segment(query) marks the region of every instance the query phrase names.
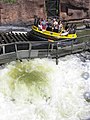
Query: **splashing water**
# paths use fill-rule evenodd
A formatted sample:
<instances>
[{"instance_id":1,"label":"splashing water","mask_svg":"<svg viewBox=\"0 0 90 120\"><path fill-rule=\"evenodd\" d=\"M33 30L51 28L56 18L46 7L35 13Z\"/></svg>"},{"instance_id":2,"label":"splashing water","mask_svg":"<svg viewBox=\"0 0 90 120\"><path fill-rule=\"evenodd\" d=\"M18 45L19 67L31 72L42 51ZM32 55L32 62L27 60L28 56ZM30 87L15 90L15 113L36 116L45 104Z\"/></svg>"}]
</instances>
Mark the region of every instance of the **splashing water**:
<instances>
[{"instance_id":1,"label":"splashing water","mask_svg":"<svg viewBox=\"0 0 90 120\"><path fill-rule=\"evenodd\" d=\"M58 66L56 65L54 60L46 59L42 59L26 60L21 61L23 62L16 61L18 62L10 62L12 63L6 65L5 68L0 69L0 120L52 120L84 120L90 118L90 103L85 100L83 96L83 95L86 91L90 91L90 78L84 79L85 78L81 76L86 72L90 73L90 61L87 61L83 63L76 55L70 55L72 56L68 56L59 59L59 64Z\"/></svg>"}]
</instances>

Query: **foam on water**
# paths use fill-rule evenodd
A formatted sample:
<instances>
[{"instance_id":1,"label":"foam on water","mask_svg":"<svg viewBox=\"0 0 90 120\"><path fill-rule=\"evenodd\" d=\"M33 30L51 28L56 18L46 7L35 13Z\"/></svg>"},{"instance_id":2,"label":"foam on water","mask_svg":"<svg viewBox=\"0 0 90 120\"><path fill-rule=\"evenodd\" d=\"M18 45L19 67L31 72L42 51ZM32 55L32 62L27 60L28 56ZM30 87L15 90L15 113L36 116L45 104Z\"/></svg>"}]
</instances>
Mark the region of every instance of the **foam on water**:
<instances>
[{"instance_id":1,"label":"foam on water","mask_svg":"<svg viewBox=\"0 0 90 120\"><path fill-rule=\"evenodd\" d=\"M90 72L90 61L87 61L83 63L76 55L70 55L72 56L68 56L59 59L59 64L58 66L56 65L54 60L48 59L38 59L32 60L26 61L28 60L23 60L22 62L16 61L18 62L12 62L0 70L0 120L52 120L79 120L86 119L90 117L90 103L85 100L83 94L88 91L89 93L90 89L90 80L89 76ZM88 73L88 77L86 80L86 71Z\"/></svg>"}]
</instances>

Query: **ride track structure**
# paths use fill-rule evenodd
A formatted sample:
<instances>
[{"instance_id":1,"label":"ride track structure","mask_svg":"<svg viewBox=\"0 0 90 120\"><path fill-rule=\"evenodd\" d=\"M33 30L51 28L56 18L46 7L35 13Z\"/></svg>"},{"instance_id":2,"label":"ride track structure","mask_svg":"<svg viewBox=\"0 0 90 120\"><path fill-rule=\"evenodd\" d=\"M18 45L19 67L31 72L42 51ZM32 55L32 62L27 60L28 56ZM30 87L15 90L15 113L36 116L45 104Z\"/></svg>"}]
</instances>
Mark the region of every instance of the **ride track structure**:
<instances>
[{"instance_id":1,"label":"ride track structure","mask_svg":"<svg viewBox=\"0 0 90 120\"><path fill-rule=\"evenodd\" d=\"M50 39L46 41L35 40L35 38L30 37L29 39L28 34L22 33L5 32L1 32L0 35L0 64L4 64L12 61L25 59L42 58L48 57L49 58L54 58L56 59L56 63L58 66L58 58L59 58L66 55L73 54L78 52L87 51L87 50L90 51L90 35L80 36L82 37L77 37L77 38L76 42L75 39L71 39L59 40L55 41ZM87 39L85 38L89 38L85 41L85 40L83 42L77 42L77 40L79 41L79 39Z\"/></svg>"}]
</instances>

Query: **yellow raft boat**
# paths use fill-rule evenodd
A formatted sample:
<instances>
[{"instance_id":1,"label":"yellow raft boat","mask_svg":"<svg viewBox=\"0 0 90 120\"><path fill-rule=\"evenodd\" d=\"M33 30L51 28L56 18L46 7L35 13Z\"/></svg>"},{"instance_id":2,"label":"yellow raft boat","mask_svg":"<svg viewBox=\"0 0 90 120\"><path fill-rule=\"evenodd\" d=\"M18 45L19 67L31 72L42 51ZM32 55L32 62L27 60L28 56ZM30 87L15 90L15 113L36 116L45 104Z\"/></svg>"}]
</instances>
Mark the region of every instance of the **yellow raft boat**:
<instances>
[{"instance_id":1,"label":"yellow raft boat","mask_svg":"<svg viewBox=\"0 0 90 120\"><path fill-rule=\"evenodd\" d=\"M57 33L52 31L44 30L46 31L39 30L39 28L34 25L33 24L32 29L33 33L38 36L41 37L47 38L50 39L57 40L70 39L76 39L77 37L76 33L63 32L59 32Z\"/></svg>"}]
</instances>

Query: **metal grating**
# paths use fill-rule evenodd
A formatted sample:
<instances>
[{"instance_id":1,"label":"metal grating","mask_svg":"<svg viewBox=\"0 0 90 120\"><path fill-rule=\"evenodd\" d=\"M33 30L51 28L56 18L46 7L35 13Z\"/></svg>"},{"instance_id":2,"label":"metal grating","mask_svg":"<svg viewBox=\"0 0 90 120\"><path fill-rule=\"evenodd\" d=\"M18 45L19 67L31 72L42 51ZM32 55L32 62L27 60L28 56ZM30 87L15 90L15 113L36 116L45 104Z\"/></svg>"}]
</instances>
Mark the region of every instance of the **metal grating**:
<instances>
[{"instance_id":1,"label":"metal grating","mask_svg":"<svg viewBox=\"0 0 90 120\"><path fill-rule=\"evenodd\" d=\"M2 32L4 33L0 33L0 44L6 44L16 42L23 41L21 42L25 41L28 41L27 35L23 33L18 33L20 34L14 33L6 33Z\"/></svg>"},{"instance_id":2,"label":"metal grating","mask_svg":"<svg viewBox=\"0 0 90 120\"><path fill-rule=\"evenodd\" d=\"M45 3L46 5L47 17L59 17L60 13L60 0L46 0Z\"/></svg>"}]
</instances>

